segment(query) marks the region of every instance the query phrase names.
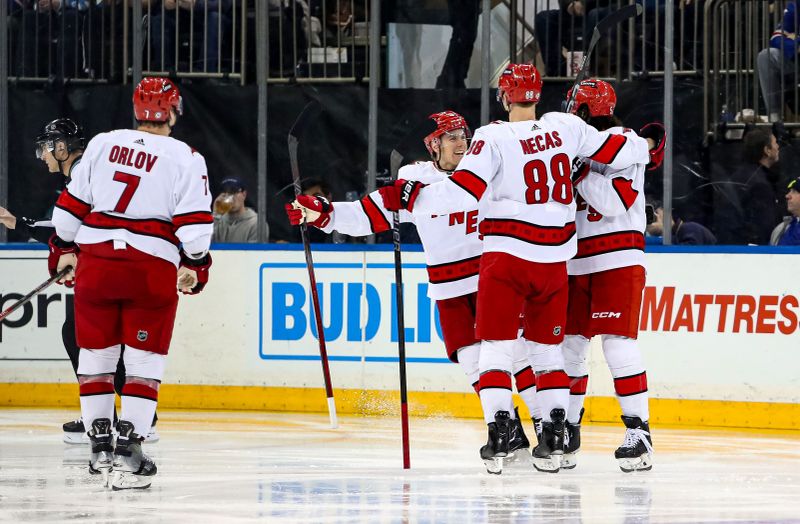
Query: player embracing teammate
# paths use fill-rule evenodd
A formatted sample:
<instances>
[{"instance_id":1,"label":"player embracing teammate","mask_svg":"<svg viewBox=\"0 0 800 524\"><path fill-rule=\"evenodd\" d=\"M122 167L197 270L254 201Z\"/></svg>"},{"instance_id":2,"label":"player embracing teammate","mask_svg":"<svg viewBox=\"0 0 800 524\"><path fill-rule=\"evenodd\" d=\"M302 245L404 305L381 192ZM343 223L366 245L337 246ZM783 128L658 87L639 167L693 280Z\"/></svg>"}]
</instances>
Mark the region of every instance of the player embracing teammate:
<instances>
[{"instance_id":1,"label":"player embracing teammate","mask_svg":"<svg viewBox=\"0 0 800 524\"><path fill-rule=\"evenodd\" d=\"M57 234L50 240L51 264L58 272L70 266L74 268L63 280L75 280L74 304L77 342L80 347L78 375L82 416L87 428L91 446L90 473L102 473L105 481L113 471L112 489L148 488L157 465L141 451L141 443L153 419L173 329L178 300L176 282L181 293L198 294L207 282L211 259L208 251L213 227L205 159L189 146L169 136L182 110L182 99L175 84L165 78L145 78L134 88L133 107L138 126L136 130L119 130L99 134L87 144L81 163L72 170L70 183L58 199L52 219ZM116 442L111 434L114 405L114 378L121 344L125 344L124 360L126 372Z\"/></svg>"},{"instance_id":2,"label":"player embracing teammate","mask_svg":"<svg viewBox=\"0 0 800 524\"><path fill-rule=\"evenodd\" d=\"M417 180L400 180L393 187L399 208L428 215L439 215L479 205L483 219L479 230L485 238L480 265L477 300L476 335L481 341L479 361L481 400L489 435L487 445L480 450L483 460L496 460L498 469L509 452L509 440L515 417L511 394L514 347L520 314L524 312L524 332L529 360L536 373L537 401L542 411L542 434L533 452L534 467L542 471L559 471L565 447L565 428L570 399L570 386L561 345L567 323L568 288L567 261L577 254L576 206L571 178L573 161L581 157L617 170L650 163L650 149L658 145L657 140L641 138L631 133L623 135L600 132L573 114L548 113L537 119L536 108L543 82L534 65L511 64L499 78L498 99L509 113L509 122L495 122L477 130L468 151L451 178L429 185Z\"/></svg>"},{"instance_id":3,"label":"player embracing teammate","mask_svg":"<svg viewBox=\"0 0 800 524\"><path fill-rule=\"evenodd\" d=\"M423 244L430 284L428 294L437 304L447 356L462 367L473 388L478 392L480 343L474 331L480 259L483 248L478 229L478 205L474 200L448 213L436 214L406 210L400 212L401 222L414 223ZM297 225L304 220L328 233L335 231L353 236L362 236L386 231L392 227L391 209L399 208L398 193L392 185L373 192L356 202L329 202L322 196L301 195L293 204L287 204L287 213L292 224ZM399 177L425 184L431 184L445 180L452 176L468 147L471 135L466 120L452 110L429 115L437 127L423 139L431 158L430 162L418 162L402 167L399 172ZM511 368L517 389L536 421L539 417L535 399L535 378L527 359L524 344L518 342L513 349ZM524 449L526 456L529 445L520 421L515 420L510 429L509 453ZM495 472L493 464L487 465Z\"/></svg>"},{"instance_id":4,"label":"player embracing teammate","mask_svg":"<svg viewBox=\"0 0 800 524\"><path fill-rule=\"evenodd\" d=\"M614 452L621 469L626 472L651 469L652 441L648 424L649 416L646 373L637 342L640 309L645 280L644 253L646 217L644 187L645 169L653 169L659 165L663 156L663 126L649 123L639 134L656 139L659 145L651 154L650 165L638 163L619 170L590 160L581 164L575 179L577 209L576 220L578 243L577 253L567 264L569 276L569 302L565 340L563 344L566 371L570 378L570 400L566 425L568 437L562 467L575 467L575 455L580 447L580 425L588 377L587 359L591 336L601 336L604 355L613 379L626 431L624 443ZM611 85L602 80L590 79L579 83L570 95L572 112L598 130L633 138L637 134L623 126L614 113L616 95Z\"/></svg>"}]
</instances>

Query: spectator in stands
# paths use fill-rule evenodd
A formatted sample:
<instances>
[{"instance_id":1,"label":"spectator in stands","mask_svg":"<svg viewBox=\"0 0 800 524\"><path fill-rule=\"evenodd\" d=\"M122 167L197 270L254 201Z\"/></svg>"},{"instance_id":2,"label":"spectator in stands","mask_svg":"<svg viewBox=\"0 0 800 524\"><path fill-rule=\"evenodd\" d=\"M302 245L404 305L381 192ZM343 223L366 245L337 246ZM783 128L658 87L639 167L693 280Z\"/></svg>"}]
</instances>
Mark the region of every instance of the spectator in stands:
<instances>
[{"instance_id":1,"label":"spectator in stands","mask_svg":"<svg viewBox=\"0 0 800 524\"><path fill-rule=\"evenodd\" d=\"M149 0L148 6L143 6L144 14L149 17L149 32L150 54L145 56L145 68L166 71L174 70L179 66L175 64L176 47L182 40L195 37L189 44L194 46L192 67L195 72L221 72L219 56L226 56L221 49L227 31L231 24L229 13L233 0ZM179 52L179 61L188 60L188 53Z\"/></svg>"},{"instance_id":2,"label":"spectator in stands","mask_svg":"<svg viewBox=\"0 0 800 524\"><path fill-rule=\"evenodd\" d=\"M257 231L258 227L258 215L254 210L246 206L247 191L243 182L238 177L230 177L222 180L220 193L215 199L213 205L214 228L211 242L230 243L253 243L258 241Z\"/></svg>"},{"instance_id":3,"label":"spectator in stands","mask_svg":"<svg viewBox=\"0 0 800 524\"><path fill-rule=\"evenodd\" d=\"M442 70L436 82L436 88L465 88L465 79L467 75L477 33L480 0L447 0L448 8L452 32L448 50Z\"/></svg>"},{"instance_id":4,"label":"spectator in stands","mask_svg":"<svg viewBox=\"0 0 800 524\"><path fill-rule=\"evenodd\" d=\"M698 223L685 221L673 211L672 216L672 243L675 245L712 245L717 243L717 239L709 229ZM664 211L662 202L655 199L648 199L648 206L652 206L654 222L647 224L646 232L650 236L663 236L664 222Z\"/></svg>"},{"instance_id":5,"label":"spectator in stands","mask_svg":"<svg viewBox=\"0 0 800 524\"><path fill-rule=\"evenodd\" d=\"M765 101L769 122L781 122L784 102L784 90L789 88L794 89L798 83L795 77L795 61L798 51L798 24L796 2L790 1L784 10L782 22L772 34L769 43L769 47L760 51L757 57L757 64L758 74L762 95Z\"/></svg>"},{"instance_id":6,"label":"spectator in stands","mask_svg":"<svg viewBox=\"0 0 800 524\"><path fill-rule=\"evenodd\" d=\"M757 128L748 132L744 138L743 165L733 174L732 179L738 189L738 194L741 211L737 220L731 225L735 227L733 238L744 244L768 245L773 228L781 221L784 209L782 195L779 188L780 173L773 168L780 158L780 147L774 135L766 129Z\"/></svg>"},{"instance_id":7,"label":"spectator in stands","mask_svg":"<svg viewBox=\"0 0 800 524\"><path fill-rule=\"evenodd\" d=\"M792 180L788 185L788 190L785 197L788 212L790 216L785 217L781 223L773 230L770 241L770 245L800 245L800 177Z\"/></svg>"}]
</instances>

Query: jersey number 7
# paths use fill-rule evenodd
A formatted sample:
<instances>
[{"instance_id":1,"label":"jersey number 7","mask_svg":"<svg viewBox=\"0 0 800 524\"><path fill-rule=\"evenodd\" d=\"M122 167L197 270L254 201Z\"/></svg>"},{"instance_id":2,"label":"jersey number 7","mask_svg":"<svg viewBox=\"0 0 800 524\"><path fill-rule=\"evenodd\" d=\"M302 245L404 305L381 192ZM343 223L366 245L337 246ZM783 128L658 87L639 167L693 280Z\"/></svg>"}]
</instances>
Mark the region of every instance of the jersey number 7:
<instances>
[{"instance_id":1,"label":"jersey number 7","mask_svg":"<svg viewBox=\"0 0 800 524\"><path fill-rule=\"evenodd\" d=\"M523 168L524 179L526 186L526 203L531 204L542 204L551 200L566 205L571 204L573 200L573 190L571 180L571 164L569 156L563 152L551 157L549 169L543 160L537 158L527 162ZM553 180L554 184L551 194L548 182L550 176Z\"/></svg>"},{"instance_id":2,"label":"jersey number 7","mask_svg":"<svg viewBox=\"0 0 800 524\"><path fill-rule=\"evenodd\" d=\"M121 195L114 209L114 212L123 213L127 210L133 196L137 189L140 182L140 176L135 175L119 171L116 171L113 176L113 180L119 182L124 183L126 186Z\"/></svg>"}]
</instances>

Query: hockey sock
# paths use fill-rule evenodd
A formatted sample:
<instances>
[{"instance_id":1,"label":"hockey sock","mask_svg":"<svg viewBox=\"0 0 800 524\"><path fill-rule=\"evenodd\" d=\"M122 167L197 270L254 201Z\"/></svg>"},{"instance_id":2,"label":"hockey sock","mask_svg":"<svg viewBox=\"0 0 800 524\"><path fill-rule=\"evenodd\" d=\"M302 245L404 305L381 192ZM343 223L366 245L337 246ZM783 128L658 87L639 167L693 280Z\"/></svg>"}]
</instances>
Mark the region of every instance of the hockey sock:
<instances>
[{"instance_id":1,"label":"hockey sock","mask_svg":"<svg viewBox=\"0 0 800 524\"><path fill-rule=\"evenodd\" d=\"M583 408L588 381L588 369L587 358L589 350L589 339L579 335L566 335L562 345L565 365L565 369L570 381L570 394L569 407L567 413L567 419L570 423L575 424L579 423L581 409Z\"/></svg>"},{"instance_id":2,"label":"hockey sock","mask_svg":"<svg viewBox=\"0 0 800 524\"><path fill-rule=\"evenodd\" d=\"M610 371L614 379L615 390L624 416L638 417L645 422L649 420L649 414L647 378L637 340L625 337L609 335L603 335L602 345L605 357Z\"/></svg>"},{"instance_id":3,"label":"hockey sock","mask_svg":"<svg viewBox=\"0 0 800 524\"><path fill-rule=\"evenodd\" d=\"M480 343L460 348L457 353L458 362L476 393L479 393L479 365Z\"/></svg>"},{"instance_id":4,"label":"hockey sock","mask_svg":"<svg viewBox=\"0 0 800 524\"><path fill-rule=\"evenodd\" d=\"M541 410L536 401L536 382L535 375L528 360L527 356L525 343L523 339L517 339L514 350L513 372L517 391L528 409L533 418L541 418Z\"/></svg>"},{"instance_id":5,"label":"hockey sock","mask_svg":"<svg viewBox=\"0 0 800 524\"><path fill-rule=\"evenodd\" d=\"M549 423L551 410L558 408L567 411L569 403L569 379L564 370L564 361L561 346L536 343L532 341L526 341L528 359L536 374L536 386L537 390L536 401L541 411L542 420Z\"/></svg>"},{"instance_id":6,"label":"hockey sock","mask_svg":"<svg viewBox=\"0 0 800 524\"><path fill-rule=\"evenodd\" d=\"M157 404L158 392L165 365L165 356L147 351L141 350L128 346L125 351L124 358L127 376L122 396L122 410L120 418L131 422L134 426L134 432L143 437L147 435L152 424Z\"/></svg>"},{"instance_id":7,"label":"hockey sock","mask_svg":"<svg viewBox=\"0 0 800 524\"><path fill-rule=\"evenodd\" d=\"M511 388L511 372L513 365L514 340L483 340L481 344L479 359L480 378L479 382L481 403L483 407L485 422L495 422L495 414L499 411L507 411L512 419L515 418Z\"/></svg>"},{"instance_id":8,"label":"hockey sock","mask_svg":"<svg viewBox=\"0 0 800 524\"><path fill-rule=\"evenodd\" d=\"M112 420L113 416L115 395L113 385L116 362L119 357L120 347L116 345L108 348L95 350L81 349L79 358L78 377L81 409L84 425L88 429L96 419L105 418Z\"/></svg>"}]
</instances>

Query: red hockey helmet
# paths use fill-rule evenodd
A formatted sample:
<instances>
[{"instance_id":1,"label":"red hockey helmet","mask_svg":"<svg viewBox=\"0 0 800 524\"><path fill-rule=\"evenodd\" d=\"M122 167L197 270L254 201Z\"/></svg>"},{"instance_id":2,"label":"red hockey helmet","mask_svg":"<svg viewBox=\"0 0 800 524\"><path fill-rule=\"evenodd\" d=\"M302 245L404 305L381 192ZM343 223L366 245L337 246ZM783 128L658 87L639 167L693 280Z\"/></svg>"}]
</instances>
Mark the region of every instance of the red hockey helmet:
<instances>
[{"instance_id":1,"label":"red hockey helmet","mask_svg":"<svg viewBox=\"0 0 800 524\"><path fill-rule=\"evenodd\" d=\"M134 90L133 98L134 114L137 121L166 122L170 119L170 109L174 109L178 115L182 115L182 98L176 85L170 79L159 77L144 77Z\"/></svg>"},{"instance_id":2,"label":"red hockey helmet","mask_svg":"<svg viewBox=\"0 0 800 524\"><path fill-rule=\"evenodd\" d=\"M504 95L509 103L538 103L541 94L542 86L542 79L540 74L533 64L509 64L499 78L498 83L497 100L501 103Z\"/></svg>"},{"instance_id":3,"label":"red hockey helmet","mask_svg":"<svg viewBox=\"0 0 800 524\"><path fill-rule=\"evenodd\" d=\"M617 100L615 92L613 88L609 83L602 80L594 79L588 79L580 82L574 90L570 89L566 100L571 100L570 111L573 114L578 114L579 109L583 106L587 106L590 117L609 116L613 115Z\"/></svg>"},{"instance_id":4,"label":"red hockey helmet","mask_svg":"<svg viewBox=\"0 0 800 524\"><path fill-rule=\"evenodd\" d=\"M432 119L436 125L436 129L424 138L424 142L427 149L430 154L435 155L432 146L435 140L439 140L442 135L463 128L468 141L471 137L471 131L466 121L462 115L450 110L447 110L442 112L431 114L428 118Z\"/></svg>"}]
</instances>

